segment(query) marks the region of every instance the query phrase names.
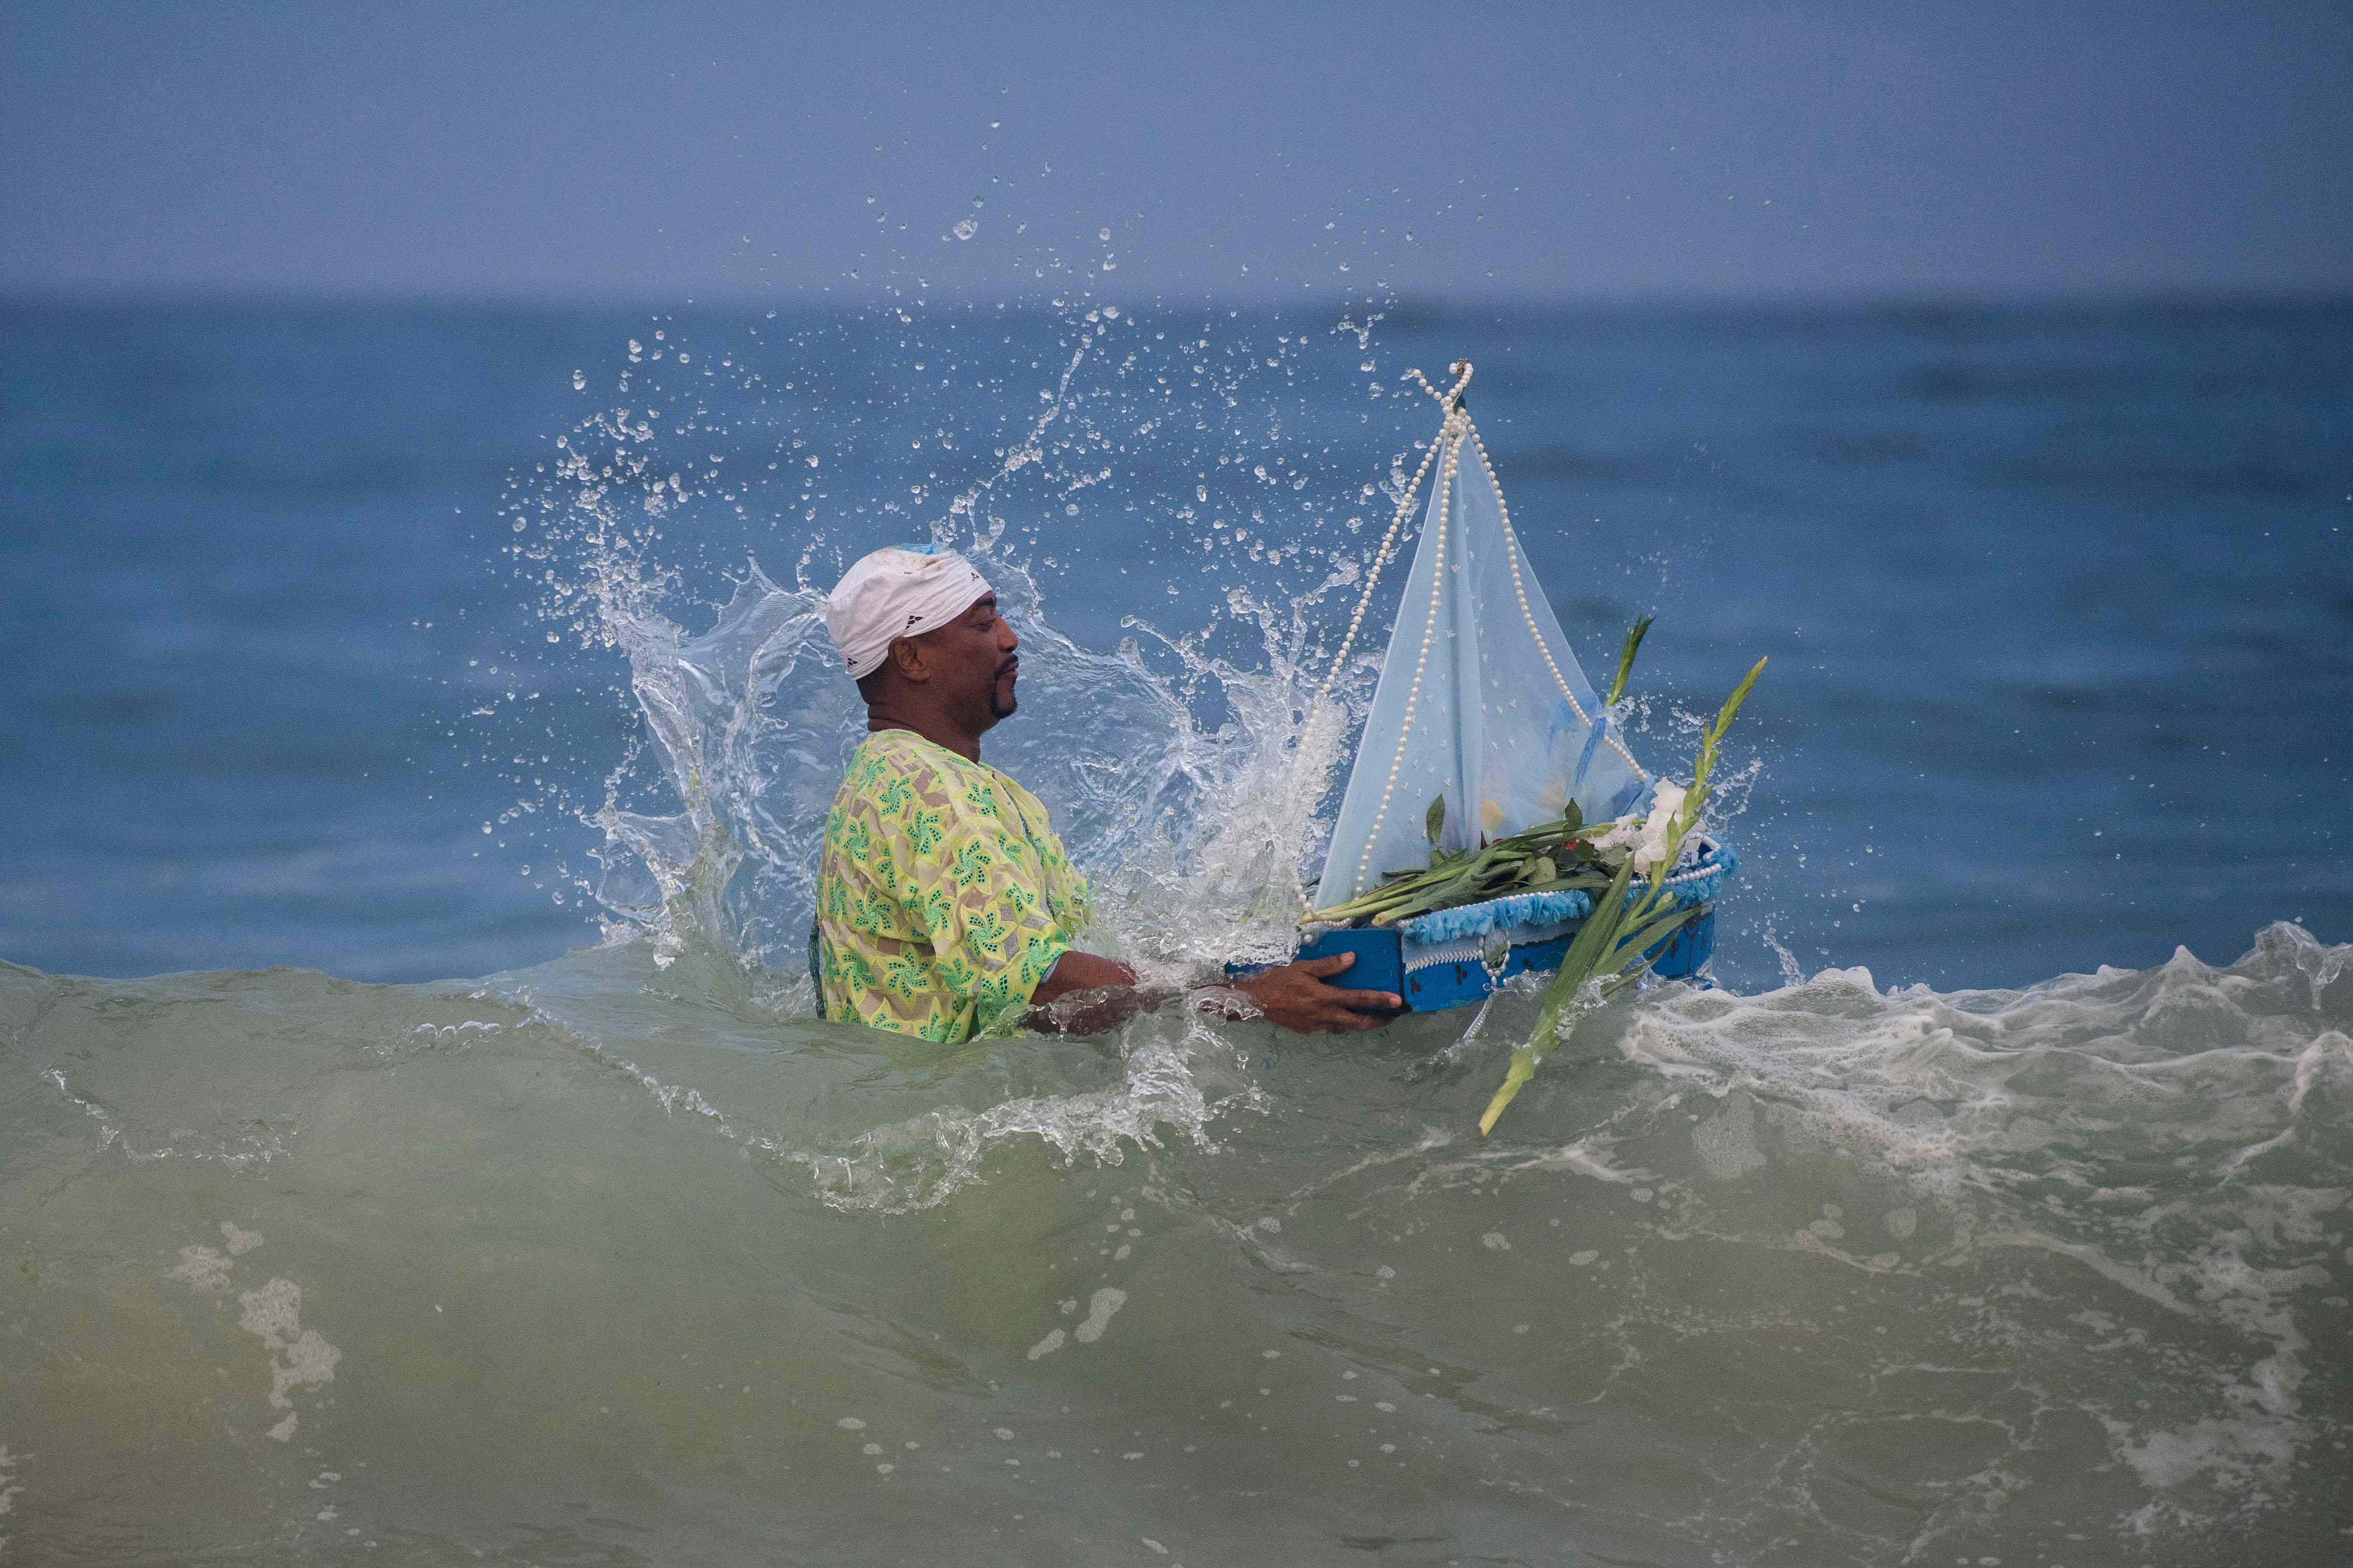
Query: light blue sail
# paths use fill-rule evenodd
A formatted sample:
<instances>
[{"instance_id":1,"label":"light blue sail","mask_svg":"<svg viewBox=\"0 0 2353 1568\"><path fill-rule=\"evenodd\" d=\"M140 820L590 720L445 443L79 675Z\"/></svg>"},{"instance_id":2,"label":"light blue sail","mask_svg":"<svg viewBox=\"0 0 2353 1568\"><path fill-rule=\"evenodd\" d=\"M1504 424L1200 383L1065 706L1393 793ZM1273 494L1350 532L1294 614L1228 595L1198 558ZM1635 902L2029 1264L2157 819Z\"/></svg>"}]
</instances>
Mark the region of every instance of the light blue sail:
<instances>
[{"instance_id":1,"label":"light blue sail","mask_svg":"<svg viewBox=\"0 0 2353 1568\"><path fill-rule=\"evenodd\" d=\"M1588 822L1633 810L1646 789L1647 777L1609 724L1511 529L1501 490L1464 415L1451 414L1411 565L1314 902L1327 907L1379 885L1385 873L1427 868L1432 847L1424 825L1433 798L1445 801L1440 848L1464 850L1555 816L1573 798Z\"/></svg>"}]
</instances>

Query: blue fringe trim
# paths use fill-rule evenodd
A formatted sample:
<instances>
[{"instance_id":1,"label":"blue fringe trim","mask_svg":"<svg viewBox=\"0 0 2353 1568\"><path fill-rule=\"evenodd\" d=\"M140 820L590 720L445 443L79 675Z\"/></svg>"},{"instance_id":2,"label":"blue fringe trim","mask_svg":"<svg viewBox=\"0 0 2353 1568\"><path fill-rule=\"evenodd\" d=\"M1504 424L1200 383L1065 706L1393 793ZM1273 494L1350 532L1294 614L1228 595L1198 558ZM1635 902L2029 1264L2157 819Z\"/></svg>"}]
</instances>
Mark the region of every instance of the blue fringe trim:
<instances>
[{"instance_id":1,"label":"blue fringe trim","mask_svg":"<svg viewBox=\"0 0 2353 1568\"><path fill-rule=\"evenodd\" d=\"M1494 931L1526 925L1548 925L1581 921L1590 914L1595 903L1590 894L1578 889L1554 892L1514 895L1494 900L1433 911L1399 923L1394 928L1408 940L1423 944L1452 942Z\"/></svg>"},{"instance_id":2,"label":"blue fringe trim","mask_svg":"<svg viewBox=\"0 0 2353 1568\"><path fill-rule=\"evenodd\" d=\"M1459 941L1493 931L1536 925L1555 925L1585 920L1595 905L1592 896L1581 889L1515 895L1431 912L1400 923L1395 928L1406 940L1425 944ZM1705 839L1698 862L1667 879L1674 907L1687 908L1712 903L1736 866L1736 857L1727 845Z\"/></svg>"}]
</instances>

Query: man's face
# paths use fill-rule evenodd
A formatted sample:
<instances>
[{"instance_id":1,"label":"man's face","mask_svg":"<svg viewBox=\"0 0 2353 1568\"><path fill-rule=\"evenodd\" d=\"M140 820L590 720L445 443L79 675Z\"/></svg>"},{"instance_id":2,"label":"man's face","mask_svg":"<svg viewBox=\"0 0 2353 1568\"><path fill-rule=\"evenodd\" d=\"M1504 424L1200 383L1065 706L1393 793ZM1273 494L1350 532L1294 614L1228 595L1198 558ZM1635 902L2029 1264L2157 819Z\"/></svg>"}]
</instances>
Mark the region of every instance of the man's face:
<instances>
[{"instance_id":1,"label":"man's face","mask_svg":"<svg viewBox=\"0 0 2353 1568\"><path fill-rule=\"evenodd\" d=\"M976 734L1017 710L1015 687L1018 675L1018 638L1009 625L998 615L996 595L985 595L955 621L918 638L945 706Z\"/></svg>"}]
</instances>

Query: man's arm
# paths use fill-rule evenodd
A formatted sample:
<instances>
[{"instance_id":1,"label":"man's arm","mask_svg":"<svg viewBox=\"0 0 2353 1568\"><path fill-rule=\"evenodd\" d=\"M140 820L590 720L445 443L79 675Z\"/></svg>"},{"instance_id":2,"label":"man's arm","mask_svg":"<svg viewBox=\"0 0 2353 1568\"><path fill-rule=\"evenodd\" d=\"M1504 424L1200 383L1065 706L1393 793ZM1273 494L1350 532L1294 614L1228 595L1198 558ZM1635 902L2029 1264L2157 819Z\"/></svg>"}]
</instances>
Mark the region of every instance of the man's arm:
<instances>
[{"instance_id":1,"label":"man's arm","mask_svg":"<svg viewBox=\"0 0 2353 1568\"><path fill-rule=\"evenodd\" d=\"M1170 999L1176 993L1166 988L1144 988L1131 965L1071 949L1063 952L1032 993L1029 1026L1052 1032L1082 1035L1100 1034Z\"/></svg>"},{"instance_id":2,"label":"man's arm","mask_svg":"<svg viewBox=\"0 0 2353 1568\"><path fill-rule=\"evenodd\" d=\"M1388 1024L1402 1008L1402 999L1392 993L1341 989L1324 983L1324 977L1340 973L1354 963L1352 952L1280 966L1223 985L1185 993L1167 987L1143 987L1128 964L1072 950L1065 952L1034 991L1031 1003L1044 1010L1039 1020L1058 1033L1090 1034L1102 1032L1138 1014L1186 994L1237 1018L1257 1015L1295 1032L1367 1030Z\"/></svg>"}]
</instances>

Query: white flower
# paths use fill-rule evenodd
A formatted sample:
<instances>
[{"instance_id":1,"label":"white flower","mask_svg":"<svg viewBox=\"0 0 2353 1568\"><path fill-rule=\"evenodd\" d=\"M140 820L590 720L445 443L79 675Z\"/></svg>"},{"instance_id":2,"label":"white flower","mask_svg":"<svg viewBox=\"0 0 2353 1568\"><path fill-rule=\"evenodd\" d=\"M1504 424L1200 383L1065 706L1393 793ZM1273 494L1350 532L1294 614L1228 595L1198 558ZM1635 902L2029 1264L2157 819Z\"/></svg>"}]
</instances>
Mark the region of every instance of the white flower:
<instances>
[{"instance_id":1,"label":"white flower","mask_svg":"<svg viewBox=\"0 0 2353 1568\"><path fill-rule=\"evenodd\" d=\"M1637 872L1646 872L1665 855L1670 823L1685 800L1687 787L1662 778L1654 785L1651 807L1646 816L1631 816L1620 818L1589 841L1605 863L1614 868L1630 857Z\"/></svg>"},{"instance_id":2,"label":"white flower","mask_svg":"<svg viewBox=\"0 0 2353 1568\"><path fill-rule=\"evenodd\" d=\"M1640 829L1632 858L1636 871L1646 873L1666 856L1671 820L1683 806L1686 792L1685 787L1662 778L1655 785L1652 808Z\"/></svg>"}]
</instances>

